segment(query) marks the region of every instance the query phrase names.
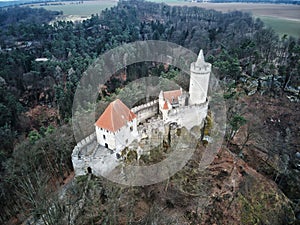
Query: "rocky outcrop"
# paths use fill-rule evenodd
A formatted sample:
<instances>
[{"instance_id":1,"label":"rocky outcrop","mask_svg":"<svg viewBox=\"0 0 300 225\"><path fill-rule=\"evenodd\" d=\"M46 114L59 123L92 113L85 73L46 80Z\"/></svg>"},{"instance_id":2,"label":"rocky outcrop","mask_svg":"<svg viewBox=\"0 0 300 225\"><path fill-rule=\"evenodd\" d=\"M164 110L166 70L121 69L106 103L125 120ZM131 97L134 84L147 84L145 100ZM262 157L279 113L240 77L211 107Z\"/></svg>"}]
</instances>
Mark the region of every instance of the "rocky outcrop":
<instances>
[{"instance_id":1,"label":"rocky outcrop","mask_svg":"<svg viewBox=\"0 0 300 225\"><path fill-rule=\"evenodd\" d=\"M100 178L93 177L88 191L87 199L89 199L86 205L83 209L83 212L95 212L92 214L83 213L80 216L80 223L84 221L109 221L116 224L127 224L131 221L139 221L139 224L147 224L152 221L155 224L232 224L240 225L243 224L264 224L268 225L291 224L296 220L289 200L277 187L276 183L266 178L250 167L242 160L225 148L221 149L212 164L205 170L200 170L198 164L205 147L198 146L194 156L182 170L169 179L164 182L153 185L141 187L125 187L114 183L108 182ZM109 201L103 201L103 196L108 196ZM103 194L96 194L98 190L102 190ZM109 211L105 210L113 207L114 211Z\"/></svg>"}]
</instances>

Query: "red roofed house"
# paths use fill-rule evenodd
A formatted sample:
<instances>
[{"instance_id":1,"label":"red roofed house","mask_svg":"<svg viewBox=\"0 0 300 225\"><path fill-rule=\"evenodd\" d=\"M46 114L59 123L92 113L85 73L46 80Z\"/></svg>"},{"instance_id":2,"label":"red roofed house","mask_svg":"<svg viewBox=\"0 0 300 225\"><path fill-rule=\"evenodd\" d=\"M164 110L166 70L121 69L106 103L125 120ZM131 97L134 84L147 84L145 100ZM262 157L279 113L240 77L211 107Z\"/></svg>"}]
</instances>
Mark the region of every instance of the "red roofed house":
<instances>
[{"instance_id":1,"label":"red roofed house","mask_svg":"<svg viewBox=\"0 0 300 225\"><path fill-rule=\"evenodd\" d=\"M127 146L134 140L137 135L137 121L136 116L121 100L117 99L109 104L109 105L103 113L95 123L96 134L98 143L103 146L112 150L120 150Z\"/></svg>"},{"instance_id":2,"label":"red roofed house","mask_svg":"<svg viewBox=\"0 0 300 225\"><path fill-rule=\"evenodd\" d=\"M168 112L172 109L182 106L186 106L187 104L187 98L188 96L182 90L182 88L181 88L177 90L165 91L161 91L159 97L159 108L162 113L164 121L167 118Z\"/></svg>"}]
</instances>

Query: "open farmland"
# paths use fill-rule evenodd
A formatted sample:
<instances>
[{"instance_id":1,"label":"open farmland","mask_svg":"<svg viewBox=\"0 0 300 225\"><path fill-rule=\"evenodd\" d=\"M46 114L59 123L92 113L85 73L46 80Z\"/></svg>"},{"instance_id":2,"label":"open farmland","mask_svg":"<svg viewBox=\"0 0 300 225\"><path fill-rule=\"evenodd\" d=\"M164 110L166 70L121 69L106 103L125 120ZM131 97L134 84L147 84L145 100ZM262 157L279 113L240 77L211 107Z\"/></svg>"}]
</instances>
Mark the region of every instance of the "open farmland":
<instances>
[{"instance_id":1,"label":"open farmland","mask_svg":"<svg viewBox=\"0 0 300 225\"><path fill-rule=\"evenodd\" d=\"M44 8L48 10L58 11L62 11L63 12L63 16L62 16L57 19L77 21L75 20L82 20L88 18L93 14L100 14L101 11L107 8L109 8L116 5L117 4L117 0L99 0L95 1L76 1L72 2L68 1L56 2L50 2L46 4L42 3L43 4L31 4L30 7L37 8L43 7Z\"/></svg>"},{"instance_id":2,"label":"open farmland","mask_svg":"<svg viewBox=\"0 0 300 225\"><path fill-rule=\"evenodd\" d=\"M204 8L208 9L212 9L223 12L227 12L237 10L250 13L254 16L259 18L267 25L265 26L270 26L280 35L286 34L297 37L300 37L300 5L276 4L266 4L244 3L206 3L184 2L174 2L174 0L166 1L168 5L184 6L182 5L191 6L195 6ZM160 0L153 0L158 1Z\"/></svg>"},{"instance_id":3,"label":"open farmland","mask_svg":"<svg viewBox=\"0 0 300 225\"><path fill-rule=\"evenodd\" d=\"M283 19L274 17L262 16L258 17L264 22L266 26L270 26L271 27L281 36L285 35L283 34L288 34L295 37L300 37L300 21Z\"/></svg>"},{"instance_id":4,"label":"open farmland","mask_svg":"<svg viewBox=\"0 0 300 225\"><path fill-rule=\"evenodd\" d=\"M212 9L223 12L238 10L251 13L255 17L259 17L267 26L271 26L280 36L286 34L297 37L300 37L300 5L274 4L237 3L204 3L188 2L181 0L150 0L154 2L163 2L172 6L193 6L202 7L208 9ZM90 17L91 14L100 13L104 9L117 5L117 0L99 0L93 1L83 1L79 3L79 1L66 1L44 4L34 4L29 6L37 8L42 7L48 10L62 11L64 15L58 18L59 19L76 21L77 20L83 20Z\"/></svg>"},{"instance_id":5,"label":"open farmland","mask_svg":"<svg viewBox=\"0 0 300 225\"><path fill-rule=\"evenodd\" d=\"M277 4L267 4L245 3L209 3L181 2L177 1L177 3L165 1L170 5L177 5L184 6L182 5L191 6L196 6L205 8L209 9L213 9L218 11L225 12L237 10L251 13L255 16L267 16L278 17L287 19L291 19L300 20L300 5Z\"/></svg>"}]
</instances>

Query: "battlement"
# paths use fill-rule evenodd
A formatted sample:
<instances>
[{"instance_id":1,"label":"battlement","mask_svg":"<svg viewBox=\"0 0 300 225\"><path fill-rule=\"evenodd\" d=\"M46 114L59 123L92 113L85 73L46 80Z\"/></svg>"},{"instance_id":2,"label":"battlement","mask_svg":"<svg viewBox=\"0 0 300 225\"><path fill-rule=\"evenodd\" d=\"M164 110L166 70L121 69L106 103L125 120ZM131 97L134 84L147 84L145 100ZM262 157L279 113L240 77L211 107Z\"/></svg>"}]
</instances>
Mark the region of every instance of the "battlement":
<instances>
[{"instance_id":1,"label":"battlement","mask_svg":"<svg viewBox=\"0 0 300 225\"><path fill-rule=\"evenodd\" d=\"M77 144L74 148L72 154L72 158L74 157L78 159L83 159L85 154L87 153L89 148L88 147L93 144L96 140L96 132L95 132L83 139L79 142ZM92 147L94 147L93 145Z\"/></svg>"},{"instance_id":2,"label":"battlement","mask_svg":"<svg viewBox=\"0 0 300 225\"><path fill-rule=\"evenodd\" d=\"M208 101L205 102L201 104L191 105L170 110L168 114L167 120L164 122L168 123L172 123L174 122L181 126L185 127L189 130L195 126L200 126L201 128L204 124L204 121L207 115L208 105Z\"/></svg>"},{"instance_id":3,"label":"battlement","mask_svg":"<svg viewBox=\"0 0 300 225\"><path fill-rule=\"evenodd\" d=\"M159 101L158 100L154 100L154 101L149 102L145 104L137 106L131 109L132 112L136 114L137 118L137 122L138 124L145 121L145 120L150 118L158 114Z\"/></svg>"},{"instance_id":4,"label":"battlement","mask_svg":"<svg viewBox=\"0 0 300 225\"><path fill-rule=\"evenodd\" d=\"M194 62L192 63L191 64L190 71L195 74L204 74L209 73L211 72L211 68L213 66L209 63L204 62L203 64L198 65L196 64L198 63Z\"/></svg>"},{"instance_id":5,"label":"battlement","mask_svg":"<svg viewBox=\"0 0 300 225\"><path fill-rule=\"evenodd\" d=\"M183 107L176 108L169 111L168 114L169 117L174 117L178 115L185 115L186 110L187 111L190 111L195 110L195 112L200 109L204 109L207 110L208 105L208 101L205 102L201 104L190 105Z\"/></svg>"},{"instance_id":6,"label":"battlement","mask_svg":"<svg viewBox=\"0 0 300 225\"><path fill-rule=\"evenodd\" d=\"M210 73L211 71L211 64L206 62L205 61L203 53L203 52L202 48L200 51L196 62L191 63L191 67L190 68L191 72L197 74L201 74Z\"/></svg>"},{"instance_id":7,"label":"battlement","mask_svg":"<svg viewBox=\"0 0 300 225\"><path fill-rule=\"evenodd\" d=\"M153 100L153 101L137 106L132 108L131 111L135 113L136 115L139 111L147 109L149 109L147 108L152 107L158 104L158 100Z\"/></svg>"}]
</instances>

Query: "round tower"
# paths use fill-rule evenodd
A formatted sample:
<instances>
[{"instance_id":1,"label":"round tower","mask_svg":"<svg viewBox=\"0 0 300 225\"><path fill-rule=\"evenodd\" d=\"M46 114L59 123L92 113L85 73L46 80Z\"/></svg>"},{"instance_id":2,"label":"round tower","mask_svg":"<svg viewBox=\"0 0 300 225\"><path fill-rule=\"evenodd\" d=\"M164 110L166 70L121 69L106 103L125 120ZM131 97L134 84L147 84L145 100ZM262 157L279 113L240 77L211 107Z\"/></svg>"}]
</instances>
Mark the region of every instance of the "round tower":
<instances>
[{"instance_id":1,"label":"round tower","mask_svg":"<svg viewBox=\"0 0 300 225\"><path fill-rule=\"evenodd\" d=\"M191 63L190 72L190 76L189 95L190 93L189 105L200 104L206 102L207 98L207 94L210 77L211 69L211 64L206 62L205 63L203 52L203 50L201 49L196 62Z\"/></svg>"}]
</instances>

